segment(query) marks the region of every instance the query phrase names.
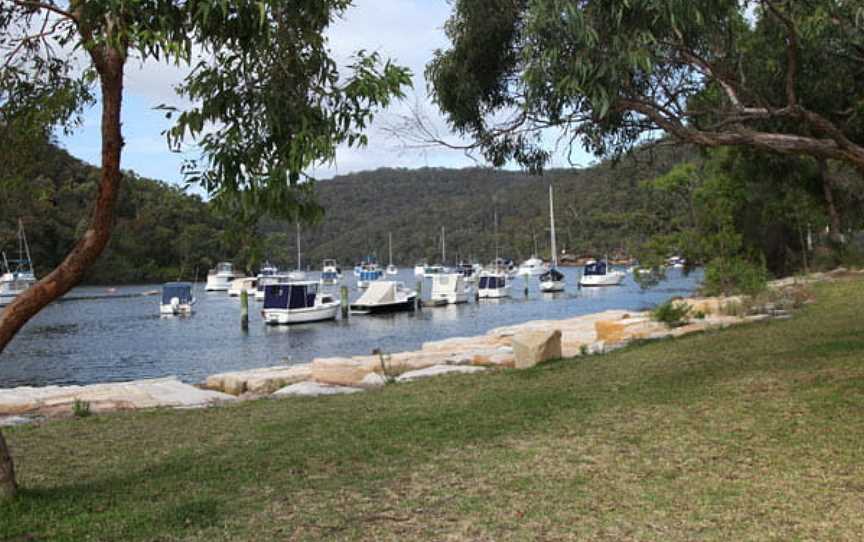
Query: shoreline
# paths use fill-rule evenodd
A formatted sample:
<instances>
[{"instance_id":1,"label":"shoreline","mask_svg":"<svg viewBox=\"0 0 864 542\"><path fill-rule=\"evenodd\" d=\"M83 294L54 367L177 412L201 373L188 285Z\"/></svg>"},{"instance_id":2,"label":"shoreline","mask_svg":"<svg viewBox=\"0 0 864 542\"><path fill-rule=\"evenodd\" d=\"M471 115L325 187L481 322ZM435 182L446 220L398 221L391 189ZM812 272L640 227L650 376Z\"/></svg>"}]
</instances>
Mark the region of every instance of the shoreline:
<instances>
[{"instance_id":1,"label":"shoreline","mask_svg":"<svg viewBox=\"0 0 864 542\"><path fill-rule=\"evenodd\" d=\"M624 347L636 341L671 338L775 318L791 318L787 310L766 306L752 314L742 312L746 299L740 296L718 298L690 297L676 301L690 305L691 313L701 315L676 328L651 319L650 311L610 310L558 320L533 320L513 325L495 328L483 335L448 338L424 343L419 350L345 357L318 357L305 364L275 366L213 374L197 385L184 383L174 377L72 386L19 387L0 389L0 426L70 416L76 403L85 402L95 412L157 408L199 408L270 396L301 395L324 395L359 392L397 381L403 381L449 373L464 373L507 368L527 368L547 360L601 354ZM776 292L799 289L807 284L829 280L849 272L842 268L831 272L778 280L770 283L770 290Z\"/></svg>"}]
</instances>

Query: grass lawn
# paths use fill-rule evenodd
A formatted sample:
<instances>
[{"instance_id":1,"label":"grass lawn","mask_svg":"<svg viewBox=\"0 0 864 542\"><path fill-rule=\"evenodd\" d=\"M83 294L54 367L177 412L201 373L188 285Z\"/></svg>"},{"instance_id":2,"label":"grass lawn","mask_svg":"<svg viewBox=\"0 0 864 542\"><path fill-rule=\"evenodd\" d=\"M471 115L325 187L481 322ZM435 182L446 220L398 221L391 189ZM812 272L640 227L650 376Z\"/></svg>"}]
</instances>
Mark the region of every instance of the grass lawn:
<instances>
[{"instance_id":1,"label":"grass lawn","mask_svg":"<svg viewBox=\"0 0 864 542\"><path fill-rule=\"evenodd\" d=\"M0 509L0 540L314 540L318 539L541 540L581 539L634 540L862 540L864 532L864 281L816 285L817 302L796 314L795 318L636 346L612 354L555 362L530 370L454 376L395 386L354 396L266 400L201 411L164 410L96 416L6 430L23 488L19 500Z\"/></svg>"}]
</instances>

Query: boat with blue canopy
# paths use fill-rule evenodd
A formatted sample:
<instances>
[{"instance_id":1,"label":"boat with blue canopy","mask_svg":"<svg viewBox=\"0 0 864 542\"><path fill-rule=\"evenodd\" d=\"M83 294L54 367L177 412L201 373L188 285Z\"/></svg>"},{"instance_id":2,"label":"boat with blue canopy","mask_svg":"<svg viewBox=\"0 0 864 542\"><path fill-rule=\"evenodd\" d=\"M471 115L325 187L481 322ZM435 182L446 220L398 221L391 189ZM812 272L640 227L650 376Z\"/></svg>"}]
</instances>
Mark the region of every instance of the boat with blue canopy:
<instances>
[{"instance_id":1,"label":"boat with blue canopy","mask_svg":"<svg viewBox=\"0 0 864 542\"><path fill-rule=\"evenodd\" d=\"M284 284L271 284L264 287L264 305L261 313L265 323L272 325L283 324L294 324L332 320L336 318L341 302L331 295L319 292L319 283L315 281L296 281Z\"/></svg>"},{"instance_id":2,"label":"boat with blue canopy","mask_svg":"<svg viewBox=\"0 0 864 542\"><path fill-rule=\"evenodd\" d=\"M160 306L160 315L190 315L193 311L193 307L196 301L192 289L192 284L187 282L171 282L163 284L162 295Z\"/></svg>"}]
</instances>

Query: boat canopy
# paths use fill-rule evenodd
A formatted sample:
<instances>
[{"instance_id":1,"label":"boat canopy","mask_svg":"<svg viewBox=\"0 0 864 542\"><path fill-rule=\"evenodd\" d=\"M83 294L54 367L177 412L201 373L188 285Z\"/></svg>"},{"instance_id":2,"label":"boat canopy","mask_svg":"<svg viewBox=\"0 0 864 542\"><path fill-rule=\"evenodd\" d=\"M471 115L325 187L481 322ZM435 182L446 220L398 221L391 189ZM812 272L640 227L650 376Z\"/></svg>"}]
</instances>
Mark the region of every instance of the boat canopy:
<instances>
[{"instance_id":1,"label":"boat canopy","mask_svg":"<svg viewBox=\"0 0 864 542\"><path fill-rule=\"evenodd\" d=\"M540 282L558 282L563 281L565 277L561 272L554 268L552 268L540 276Z\"/></svg>"},{"instance_id":2,"label":"boat canopy","mask_svg":"<svg viewBox=\"0 0 864 542\"><path fill-rule=\"evenodd\" d=\"M364 269L360 274L360 281L373 281L381 278L382 274L381 269Z\"/></svg>"},{"instance_id":3,"label":"boat canopy","mask_svg":"<svg viewBox=\"0 0 864 542\"><path fill-rule=\"evenodd\" d=\"M335 271L327 270L322 272L321 277L327 279L333 279L338 278L338 273Z\"/></svg>"},{"instance_id":4,"label":"boat canopy","mask_svg":"<svg viewBox=\"0 0 864 542\"><path fill-rule=\"evenodd\" d=\"M396 301L396 297L397 283L390 281L377 281L372 283L364 293L355 303L355 305L368 306L391 304Z\"/></svg>"},{"instance_id":5,"label":"boat canopy","mask_svg":"<svg viewBox=\"0 0 864 542\"><path fill-rule=\"evenodd\" d=\"M307 282L302 283L282 284L273 284L265 286L264 309L301 309L314 307L316 299L317 289L317 283Z\"/></svg>"},{"instance_id":6,"label":"boat canopy","mask_svg":"<svg viewBox=\"0 0 864 542\"><path fill-rule=\"evenodd\" d=\"M216 265L215 271L218 273L233 273L234 269L233 268L233 264L228 262L221 262Z\"/></svg>"},{"instance_id":7,"label":"boat canopy","mask_svg":"<svg viewBox=\"0 0 864 542\"><path fill-rule=\"evenodd\" d=\"M192 297L192 286L190 283L182 282L171 282L163 285L162 296L162 303L166 305L170 304L173 298L177 298L181 304L191 303Z\"/></svg>"},{"instance_id":8,"label":"boat canopy","mask_svg":"<svg viewBox=\"0 0 864 542\"><path fill-rule=\"evenodd\" d=\"M494 275L490 276L480 276L478 289L500 289L506 287L506 278L502 276L497 276Z\"/></svg>"},{"instance_id":9,"label":"boat canopy","mask_svg":"<svg viewBox=\"0 0 864 542\"><path fill-rule=\"evenodd\" d=\"M607 275L607 267L606 262L602 261L597 262L590 262L584 266L583 274L584 276L603 275Z\"/></svg>"}]
</instances>

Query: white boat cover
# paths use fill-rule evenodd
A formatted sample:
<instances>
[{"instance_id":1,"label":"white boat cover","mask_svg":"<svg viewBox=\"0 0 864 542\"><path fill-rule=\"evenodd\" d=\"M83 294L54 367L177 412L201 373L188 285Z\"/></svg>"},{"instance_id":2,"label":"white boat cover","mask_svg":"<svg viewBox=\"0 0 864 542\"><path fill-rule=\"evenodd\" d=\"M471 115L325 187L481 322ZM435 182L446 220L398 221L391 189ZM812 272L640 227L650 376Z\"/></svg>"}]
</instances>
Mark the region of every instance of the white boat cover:
<instances>
[{"instance_id":1,"label":"white boat cover","mask_svg":"<svg viewBox=\"0 0 864 542\"><path fill-rule=\"evenodd\" d=\"M386 304L395 302L396 296L396 283L391 281L373 281L363 294L355 303L357 305L365 305L370 306L375 305Z\"/></svg>"}]
</instances>

